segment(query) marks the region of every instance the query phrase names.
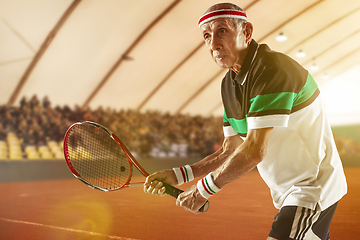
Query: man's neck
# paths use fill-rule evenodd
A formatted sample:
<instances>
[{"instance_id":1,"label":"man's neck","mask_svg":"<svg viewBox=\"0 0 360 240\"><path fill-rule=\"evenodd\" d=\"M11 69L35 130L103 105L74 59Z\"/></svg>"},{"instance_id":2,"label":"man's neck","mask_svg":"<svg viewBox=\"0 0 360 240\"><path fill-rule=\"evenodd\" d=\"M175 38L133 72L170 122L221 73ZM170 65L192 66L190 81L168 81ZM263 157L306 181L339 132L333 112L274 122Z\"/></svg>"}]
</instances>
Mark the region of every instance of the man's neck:
<instances>
[{"instance_id":1,"label":"man's neck","mask_svg":"<svg viewBox=\"0 0 360 240\"><path fill-rule=\"evenodd\" d=\"M229 68L232 70L237 74L238 74L241 68L241 67L243 64L247 55L248 51L250 47L250 42L245 50L244 48L244 52L241 54L242 56L240 61L242 62L234 64L232 67Z\"/></svg>"}]
</instances>

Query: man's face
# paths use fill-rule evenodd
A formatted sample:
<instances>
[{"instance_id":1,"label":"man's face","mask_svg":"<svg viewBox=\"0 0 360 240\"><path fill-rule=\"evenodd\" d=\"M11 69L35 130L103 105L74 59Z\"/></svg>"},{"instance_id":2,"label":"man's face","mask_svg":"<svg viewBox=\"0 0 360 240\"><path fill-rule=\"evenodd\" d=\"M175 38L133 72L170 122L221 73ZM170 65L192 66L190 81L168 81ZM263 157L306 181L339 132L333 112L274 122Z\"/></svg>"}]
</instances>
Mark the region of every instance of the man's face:
<instances>
[{"instance_id":1,"label":"man's face","mask_svg":"<svg viewBox=\"0 0 360 240\"><path fill-rule=\"evenodd\" d=\"M220 18L209 22L202 25L201 28L203 35L204 40L214 60L220 67L225 68L233 68L238 65L237 70L242 64L246 54L247 44L245 35L242 27L236 27L233 21L227 18Z\"/></svg>"}]
</instances>

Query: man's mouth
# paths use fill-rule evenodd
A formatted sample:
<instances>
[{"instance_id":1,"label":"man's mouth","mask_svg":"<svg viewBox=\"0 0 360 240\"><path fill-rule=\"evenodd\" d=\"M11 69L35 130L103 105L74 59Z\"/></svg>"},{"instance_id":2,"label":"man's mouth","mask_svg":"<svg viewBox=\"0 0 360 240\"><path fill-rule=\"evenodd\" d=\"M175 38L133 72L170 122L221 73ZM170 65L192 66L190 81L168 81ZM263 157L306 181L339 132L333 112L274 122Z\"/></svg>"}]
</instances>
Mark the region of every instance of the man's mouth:
<instances>
[{"instance_id":1,"label":"man's mouth","mask_svg":"<svg viewBox=\"0 0 360 240\"><path fill-rule=\"evenodd\" d=\"M212 54L214 58L222 58L224 54L220 53L222 52L217 51L213 51Z\"/></svg>"},{"instance_id":2,"label":"man's mouth","mask_svg":"<svg viewBox=\"0 0 360 240\"><path fill-rule=\"evenodd\" d=\"M226 56L224 55L216 55L214 56L216 60L221 60Z\"/></svg>"}]
</instances>

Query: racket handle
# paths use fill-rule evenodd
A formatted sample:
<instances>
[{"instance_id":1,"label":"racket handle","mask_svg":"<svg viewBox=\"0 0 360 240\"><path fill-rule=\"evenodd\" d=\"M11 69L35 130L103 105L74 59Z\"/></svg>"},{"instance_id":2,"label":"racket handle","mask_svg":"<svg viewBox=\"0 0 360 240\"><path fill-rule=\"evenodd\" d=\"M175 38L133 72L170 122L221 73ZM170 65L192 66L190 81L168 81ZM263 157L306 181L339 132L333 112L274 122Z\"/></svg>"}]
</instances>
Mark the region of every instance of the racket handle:
<instances>
[{"instance_id":1,"label":"racket handle","mask_svg":"<svg viewBox=\"0 0 360 240\"><path fill-rule=\"evenodd\" d=\"M175 198L176 198L184 191L173 186L166 183L163 183L163 185L165 188L165 193ZM206 201L204 205L198 210L201 212L206 212L208 210L209 206L209 201Z\"/></svg>"},{"instance_id":2,"label":"racket handle","mask_svg":"<svg viewBox=\"0 0 360 240\"><path fill-rule=\"evenodd\" d=\"M166 183L163 183L163 185L165 188L165 193L175 198L177 198L183 191L184 193L184 191L173 186Z\"/></svg>"}]
</instances>

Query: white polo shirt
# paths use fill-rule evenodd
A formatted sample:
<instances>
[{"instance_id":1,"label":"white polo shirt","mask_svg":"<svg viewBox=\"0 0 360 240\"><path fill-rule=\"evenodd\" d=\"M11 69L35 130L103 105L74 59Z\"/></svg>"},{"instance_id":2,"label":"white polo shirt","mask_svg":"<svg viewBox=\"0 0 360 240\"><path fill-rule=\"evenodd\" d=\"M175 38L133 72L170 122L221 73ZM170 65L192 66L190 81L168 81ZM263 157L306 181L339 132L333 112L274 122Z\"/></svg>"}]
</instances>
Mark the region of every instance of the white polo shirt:
<instances>
[{"instance_id":1,"label":"white polo shirt","mask_svg":"<svg viewBox=\"0 0 360 240\"><path fill-rule=\"evenodd\" d=\"M267 153L263 161L257 165L260 174L270 189L274 204L276 208L293 205L314 209L318 203L322 211L341 199L347 193L347 185L341 161L337 151L331 129L324 113L319 91L317 85L308 72L292 59L282 54L272 51L265 45L259 45L253 40L245 60L245 64L236 76L231 70L225 77L222 84L222 93L224 108L224 137L239 135L245 139L249 129L256 129L273 127L268 146Z\"/></svg>"}]
</instances>

